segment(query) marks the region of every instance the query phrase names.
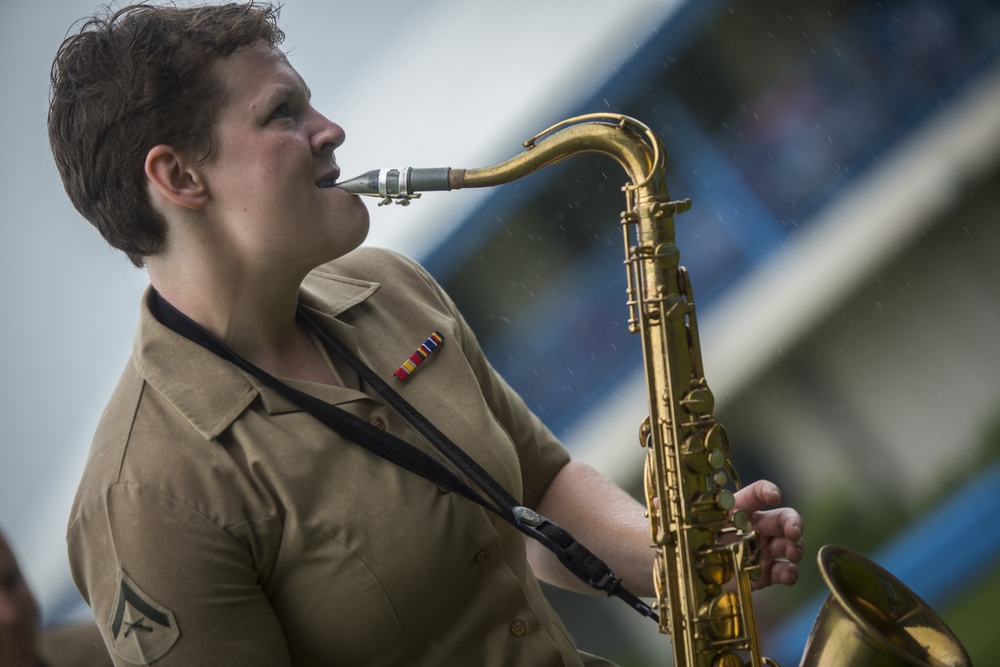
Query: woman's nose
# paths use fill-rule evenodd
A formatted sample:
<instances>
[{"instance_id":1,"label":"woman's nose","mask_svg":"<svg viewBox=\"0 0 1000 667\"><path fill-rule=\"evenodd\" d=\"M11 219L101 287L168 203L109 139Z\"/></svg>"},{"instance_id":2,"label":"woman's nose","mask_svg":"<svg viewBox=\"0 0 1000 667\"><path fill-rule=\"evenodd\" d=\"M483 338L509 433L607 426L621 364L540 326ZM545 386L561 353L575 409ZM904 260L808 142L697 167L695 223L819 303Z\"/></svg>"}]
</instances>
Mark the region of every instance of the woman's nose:
<instances>
[{"instance_id":1,"label":"woman's nose","mask_svg":"<svg viewBox=\"0 0 1000 667\"><path fill-rule=\"evenodd\" d=\"M333 151L345 142L346 134L342 127L317 113L318 121L318 130L313 136L313 148L315 152Z\"/></svg>"}]
</instances>

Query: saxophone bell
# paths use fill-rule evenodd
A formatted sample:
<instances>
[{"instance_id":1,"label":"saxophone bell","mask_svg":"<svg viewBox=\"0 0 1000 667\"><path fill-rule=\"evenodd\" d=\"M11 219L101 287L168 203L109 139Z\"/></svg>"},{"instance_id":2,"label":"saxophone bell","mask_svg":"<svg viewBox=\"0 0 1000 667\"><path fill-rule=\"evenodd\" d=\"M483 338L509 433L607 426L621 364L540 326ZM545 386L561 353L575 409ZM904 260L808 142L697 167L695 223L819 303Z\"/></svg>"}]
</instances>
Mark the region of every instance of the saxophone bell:
<instances>
[{"instance_id":1,"label":"saxophone bell","mask_svg":"<svg viewBox=\"0 0 1000 667\"><path fill-rule=\"evenodd\" d=\"M820 571L830 591L818 615L808 640L800 667L824 667L828 665L873 665L883 667L923 666L934 667L971 667L971 659L962 644L946 624L926 603L894 576L869 559L842 546L826 545L820 549L818 556Z\"/></svg>"}]
</instances>

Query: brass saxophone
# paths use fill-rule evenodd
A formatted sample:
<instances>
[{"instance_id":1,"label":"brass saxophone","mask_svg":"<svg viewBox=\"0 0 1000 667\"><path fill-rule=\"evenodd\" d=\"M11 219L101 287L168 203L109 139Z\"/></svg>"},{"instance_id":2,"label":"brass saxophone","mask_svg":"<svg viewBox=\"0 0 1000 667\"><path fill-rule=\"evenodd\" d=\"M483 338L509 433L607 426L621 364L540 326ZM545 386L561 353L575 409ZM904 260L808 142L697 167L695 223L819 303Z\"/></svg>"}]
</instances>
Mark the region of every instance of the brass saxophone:
<instances>
[{"instance_id":1,"label":"brass saxophone","mask_svg":"<svg viewBox=\"0 0 1000 667\"><path fill-rule=\"evenodd\" d=\"M510 182L576 154L594 151L615 158L630 180L623 187L627 206L620 216L624 245L630 332L641 335L650 414L640 426L640 439L647 452L644 472L646 504L656 556L653 575L660 631L672 637L673 665L695 667L777 667L775 661L762 656L750 586L761 570L759 540L742 511L734 510L734 493L741 483L729 457L730 443L723 426L713 419L714 398L704 378L692 286L675 242L673 216L690 208L691 200L671 201L665 179L666 154L658 136L634 118L615 114L589 114L562 121L523 143L524 152L497 165L472 169L380 169L338 184L342 190L381 198L379 205L395 202L406 205L426 191L492 186ZM921 600L876 564L842 547L823 547L819 561L831 593L814 628L801 664L827 667L857 665L972 665L964 649L944 623Z\"/></svg>"}]
</instances>

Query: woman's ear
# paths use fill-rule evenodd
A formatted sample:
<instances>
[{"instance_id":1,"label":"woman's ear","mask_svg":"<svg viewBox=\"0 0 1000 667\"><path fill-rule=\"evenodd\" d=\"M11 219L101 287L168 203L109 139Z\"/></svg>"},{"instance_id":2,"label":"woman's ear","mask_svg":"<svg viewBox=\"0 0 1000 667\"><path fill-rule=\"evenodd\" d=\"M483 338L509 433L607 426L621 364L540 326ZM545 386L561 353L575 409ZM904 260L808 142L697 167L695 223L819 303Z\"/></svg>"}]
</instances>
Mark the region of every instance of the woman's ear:
<instances>
[{"instance_id":1,"label":"woman's ear","mask_svg":"<svg viewBox=\"0 0 1000 667\"><path fill-rule=\"evenodd\" d=\"M168 145L156 145L147 154L144 167L150 188L160 196L178 206L195 210L203 208L208 201L208 192L200 171L194 163L181 153Z\"/></svg>"}]
</instances>

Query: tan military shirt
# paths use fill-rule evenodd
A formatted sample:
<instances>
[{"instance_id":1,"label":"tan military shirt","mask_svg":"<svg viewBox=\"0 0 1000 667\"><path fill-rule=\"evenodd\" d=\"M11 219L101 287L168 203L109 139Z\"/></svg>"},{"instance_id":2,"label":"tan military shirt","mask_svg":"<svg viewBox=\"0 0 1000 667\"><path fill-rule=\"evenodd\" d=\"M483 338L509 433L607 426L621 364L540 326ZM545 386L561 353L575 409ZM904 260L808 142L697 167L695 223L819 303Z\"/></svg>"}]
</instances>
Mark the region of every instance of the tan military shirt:
<instances>
[{"instance_id":1,"label":"tan military shirt","mask_svg":"<svg viewBox=\"0 0 1000 667\"><path fill-rule=\"evenodd\" d=\"M488 511L342 439L310 416L218 357L162 326L144 304L132 355L99 426L70 519L68 541L74 579L92 609L117 664L196 665L577 665L582 660L528 567L522 535ZM556 471L568 460L565 450L487 363L475 339L448 297L418 265L391 252L362 248L309 274L299 300L323 327L347 345L526 505L536 504ZM425 449L432 449L339 359L330 362L346 387L294 382L297 386ZM392 374L435 329L446 339L402 385Z\"/></svg>"},{"instance_id":2,"label":"tan military shirt","mask_svg":"<svg viewBox=\"0 0 1000 667\"><path fill-rule=\"evenodd\" d=\"M98 628L92 622L75 622L70 624L49 628L39 632L38 650L44 667L109 667L113 664Z\"/></svg>"}]
</instances>

